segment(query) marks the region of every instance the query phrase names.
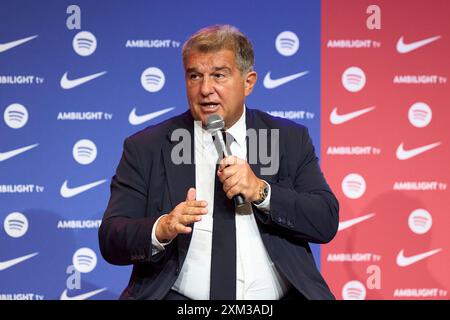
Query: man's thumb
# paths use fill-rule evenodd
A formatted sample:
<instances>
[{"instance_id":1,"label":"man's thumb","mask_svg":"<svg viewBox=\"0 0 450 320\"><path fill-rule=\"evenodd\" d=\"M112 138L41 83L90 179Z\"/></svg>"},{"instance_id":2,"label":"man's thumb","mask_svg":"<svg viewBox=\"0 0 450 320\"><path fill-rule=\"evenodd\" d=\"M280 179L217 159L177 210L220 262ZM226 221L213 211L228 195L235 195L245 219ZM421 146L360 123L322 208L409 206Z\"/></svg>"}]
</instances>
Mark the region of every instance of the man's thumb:
<instances>
[{"instance_id":1,"label":"man's thumb","mask_svg":"<svg viewBox=\"0 0 450 320\"><path fill-rule=\"evenodd\" d=\"M188 191L187 194L186 200L188 201L189 200L195 200L196 198L196 189L191 187Z\"/></svg>"}]
</instances>

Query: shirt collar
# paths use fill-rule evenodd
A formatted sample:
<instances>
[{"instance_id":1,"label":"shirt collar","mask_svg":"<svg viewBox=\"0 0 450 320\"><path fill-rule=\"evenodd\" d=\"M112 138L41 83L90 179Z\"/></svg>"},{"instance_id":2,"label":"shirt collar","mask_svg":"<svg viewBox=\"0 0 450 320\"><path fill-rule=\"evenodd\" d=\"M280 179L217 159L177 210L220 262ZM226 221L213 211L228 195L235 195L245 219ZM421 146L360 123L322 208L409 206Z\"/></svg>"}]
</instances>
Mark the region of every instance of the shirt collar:
<instances>
[{"instance_id":1,"label":"shirt collar","mask_svg":"<svg viewBox=\"0 0 450 320\"><path fill-rule=\"evenodd\" d=\"M246 123L245 119L246 111L246 107L244 104L243 112L241 116L235 124L225 131L232 135L236 143L241 147L245 145L246 141ZM196 137L200 139L205 147L213 142L211 134L206 130L202 126L200 121L194 121L194 126L195 130L194 130Z\"/></svg>"},{"instance_id":2,"label":"shirt collar","mask_svg":"<svg viewBox=\"0 0 450 320\"><path fill-rule=\"evenodd\" d=\"M244 146L246 142L246 123L245 119L246 111L246 107L244 104L243 112L241 116L235 124L227 130L225 131L231 134L240 147Z\"/></svg>"}]
</instances>

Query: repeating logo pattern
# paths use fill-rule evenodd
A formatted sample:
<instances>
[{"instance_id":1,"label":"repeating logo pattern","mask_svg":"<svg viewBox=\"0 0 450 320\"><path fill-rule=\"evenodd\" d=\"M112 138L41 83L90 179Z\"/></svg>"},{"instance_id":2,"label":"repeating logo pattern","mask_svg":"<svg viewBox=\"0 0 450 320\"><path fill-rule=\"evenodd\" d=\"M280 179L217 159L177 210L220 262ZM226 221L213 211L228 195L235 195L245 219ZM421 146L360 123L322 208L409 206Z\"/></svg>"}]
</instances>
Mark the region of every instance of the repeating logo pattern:
<instances>
[{"instance_id":1,"label":"repeating logo pattern","mask_svg":"<svg viewBox=\"0 0 450 320\"><path fill-rule=\"evenodd\" d=\"M142 72L141 79L141 83L144 89L152 93L160 91L164 86L165 82L165 76L162 70L156 67L150 67L146 69Z\"/></svg>"},{"instance_id":2,"label":"repeating logo pattern","mask_svg":"<svg viewBox=\"0 0 450 320\"><path fill-rule=\"evenodd\" d=\"M349 198L352 199L357 199L361 197L365 193L366 189L366 183L363 177L360 175L356 173L352 173L344 177L344 178L341 185L343 193Z\"/></svg>"},{"instance_id":3,"label":"repeating logo pattern","mask_svg":"<svg viewBox=\"0 0 450 320\"><path fill-rule=\"evenodd\" d=\"M96 254L92 249L84 247L77 250L74 254L72 260L73 265L75 269L82 273L88 273L92 271L96 267L97 263L97 258Z\"/></svg>"},{"instance_id":4,"label":"repeating logo pattern","mask_svg":"<svg viewBox=\"0 0 450 320\"><path fill-rule=\"evenodd\" d=\"M415 210L409 215L408 220L408 225L412 232L416 233L417 234L424 234L428 232L431 228L432 226L432 217L430 213L426 210L420 208Z\"/></svg>"},{"instance_id":5,"label":"repeating logo pattern","mask_svg":"<svg viewBox=\"0 0 450 320\"><path fill-rule=\"evenodd\" d=\"M0 109L2 116L0 127L0 217L3 224L0 234L0 299L60 299L64 300L117 299L129 281L130 266L112 266L101 257L98 241L98 232L110 193L110 184L120 161L129 161L127 153L122 157L124 139L139 131L185 112L188 108L181 51L184 41L200 27L194 23L186 23L185 16L196 15L201 8L210 7L210 13L202 22L205 26L231 21L251 39L255 52L255 69L260 77L246 105L308 126L316 150L320 150L320 41L320 1L273 3L268 4L273 10L259 12L261 18L271 23L257 25L246 19L236 19L234 12L224 12L220 4L203 0L193 3L185 10L179 10L173 3L139 1L130 6L120 2L85 1L59 6L48 3L29 2L25 5L12 0L0 1L0 12L12 18L4 21L7 32L0 34ZM230 0L229 6L238 6L244 12L254 12L253 4L236 0ZM312 244L312 250L318 263L320 246Z\"/></svg>"},{"instance_id":6,"label":"repeating logo pattern","mask_svg":"<svg viewBox=\"0 0 450 320\"><path fill-rule=\"evenodd\" d=\"M432 111L430 107L426 103L422 102L417 102L412 105L408 111L408 118L411 124L415 127L419 128L423 128L429 125L432 119Z\"/></svg>"},{"instance_id":7,"label":"repeating logo pattern","mask_svg":"<svg viewBox=\"0 0 450 320\"><path fill-rule=\"evenodd\" d=\"M19 212L15 212L11 213L5 218L4 223L4 229L5 231L10 237L17 238L21 237L25 235L28 229L28 220L25 215Z\"/></svg>"},{"instance_id":8,"label":"repeating logo pattern","mask_svg":"<svg viewBox=\"0 0 450 320\"><path fill-rule=\"evenodd\" d=\"M350 281L345 284L342 290L342 296L344 300L364 300L366 296L366 289L364 285L359 281L355 280L351 281Z\"/></svg>"},{"instance_id":9,"label":"repeating logo pattern","mask_svg":"<svg viewBox=\"0 0 450 320\"><path fill-rule=\"evenodd\" d=\"M8 0L0 3L0 12L10 12L15 18L25 11L35 13L29 20L9 19L6 33L0 34L0 109L4 115L0 127L0 217L4 223L0 235L0 298L17 299L28 297L69 300L92 299L116 299L127 284L130 273L130 267L112 267L102 259L98 246L98 230L109 196L109 184L121 157L123 140L136 132L187 110L181 55L182 42L199 27L185 23L184 17L207 5L211 13L202 23L209 25L231 20L253 40L259 79L247 105L306 125L309 129L326 178L340 202L339 232L332 242L320 248L312 243L312 250L329 285L338 299L448 299L449 280L445 266L449 265L448 222L449 136L446 120L449 116L448 64L450 7L446 0L435 0L434 7L425 1L410 2L406 11L400 2L381 0L376 2L383 12L379 28L369 28L363 18L369 17L366 3L354 0L344 5L338 0L324 1L270 3L271 9L258 13L266 24L258 25L219 10L221 5L203 1L193 3L188 12L174 10L173 4L139 2L132 6L104 1L86 1L57 8L49 4L29 2L27 6ZM239 6L245 13L256 10L251 3L231 0L230 5ZM408 27L420 17L421 30ZM16 279L26 279L27 293ZM124 16L124 24L109 19ZM155 11L161 19L152 19Z\"/></svg>"},{"instance_id":10,"label":"repeating logo pattern","mask_svg":"<svg viewBox=\"0 0 450 320\"><path fill-rule=\"evenodd\" d=\"M343 72L342 77L342 83L345 89L351 92L356 92L361 91L364 87L366 83L366 76L364 72L361 68L353 66L348 68Z\"/></svg>"},{"instance_id":11,"label":"repeating logo pattern","mask_svg":"<svg viewBox=\"0 0 450 320\"><path fill-rule=\"evenodd\" d=\"M15 103L10 105L5 109L4 116L4 120L7 125L11 128L15 129L19 129L24 127L27 124L29 115L27 110L26 107L21 104L17 103Z\"/></svg>"},{"instance_id":12,"label":"repeating logo pattern","mask_svg":"<svg viewBox=\"0 0 450 320\"><path fill-rule=\"evenodd\" d=\"M72 152L74 160L80 164L85 165L91 164L96 159L97 155L97 148L94 142L90 140L86 139L82 139L78 141L77 141L73 147L73 148Z\"/></svg>"},{"instance_id":13,"label":"repeating logo pattern","mask_svg":"<svg viewBox=\"0 0 450 320\"><path fill-rule=\"evenodd\" d=\"M90 32L86 31L82 31L82 32L77 33L73 39L73 43L72 43L74 51L79 55L82 56L88 56L94 53L97 47L97 41L95 36Z\"/></svg>"},{"instance_id":14,"label":"repeating logo pattern","mask_svg":"<svg viewBox=\"0 0 450 320\"><path fill-rule=\"evenodd\" d=\"M300 42L298 37L294 32L290 31L282 31L277 37L275 41L276 48L279 53L284 56L291 56L295 54L296 54L299 49L300 46Z\"/></svg>"},{"instance_id":15,"label":"repeating logo pattern","mask_svg":"<svg viewBox=\"0 0 450 320\"><path fill-rule=\"evenodd\" d=\"M400 3L380 1L370 9L367 4L352 2L341 16L333 14L341 7L337 1L330 1L323 7L322 18L326 23L323 32L322 55L322 130L322 168L340 202L340 221L336 238L321 249L322 272L338 299L449 299L450 279L444 269L450 266L448 226L450 219L447 213L450 202L447 187L450 175L446 164L450 158L448 120L450 111L443 102L450 98L447 81L449 75L446 60L450 47L445 41L450 35L445 16L450 13L450 5L438 0L434 5L442 5L443 11L439 12L422 1L411 2L406 14ZM419 18L426 27L419 30L408 28L409 22ZM367 24L357 23L355 18L366 19ZM377 14L373 7L381 10Z\"/></svg>"}]
</instances>

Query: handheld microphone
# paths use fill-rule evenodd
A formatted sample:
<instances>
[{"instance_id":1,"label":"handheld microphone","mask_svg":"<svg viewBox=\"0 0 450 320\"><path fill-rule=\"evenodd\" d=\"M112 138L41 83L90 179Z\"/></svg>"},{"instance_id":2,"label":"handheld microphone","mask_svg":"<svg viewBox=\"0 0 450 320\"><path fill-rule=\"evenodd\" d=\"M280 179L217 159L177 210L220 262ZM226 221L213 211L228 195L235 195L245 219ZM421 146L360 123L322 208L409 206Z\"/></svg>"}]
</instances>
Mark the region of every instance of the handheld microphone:
<instances>
[{"instance_id":1,"label":"handheld microphone","mask_svg":"<svg viewBox=\"0 0 450 320\"><path fill-rule=\"evenodd\" d=\"M219 155L222 151L225 157L232 156L230 149L229 151L226 145L223 136L224 131L223 131L225 124L223 118L217 114L213 114L208 117L207 122L207 129L218 143L214 145L219 149ZM236 208L242 207L245 203L243 196L240 194L233 196L234 203Z\"/></svg>"}]
</instances>

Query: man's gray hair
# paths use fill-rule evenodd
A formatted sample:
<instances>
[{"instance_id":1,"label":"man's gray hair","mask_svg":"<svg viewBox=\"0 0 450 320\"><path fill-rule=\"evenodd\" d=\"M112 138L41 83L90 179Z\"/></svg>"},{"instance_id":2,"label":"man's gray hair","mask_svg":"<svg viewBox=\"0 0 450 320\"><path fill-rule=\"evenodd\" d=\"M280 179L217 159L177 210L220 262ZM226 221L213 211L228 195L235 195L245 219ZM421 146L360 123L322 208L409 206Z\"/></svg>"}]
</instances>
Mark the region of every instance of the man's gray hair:
<instances>
[{"instance_id":1,"label":"man's gray hair","mask_svg":"<svg viewBox=\"0 0 450 320\"><path fill-rule=\"evenodd\" d=\"M214 25L202 29L198 31L185 42L182 49L183 63L185 64L191 51L198 51L202 53L215 52L225 49L230 50L234 52L237 66L242 75L253 70L254 62L254 54L252 45L249 39L241 32L237 28L230 25Z\"/></svg>"}]
</instances>

